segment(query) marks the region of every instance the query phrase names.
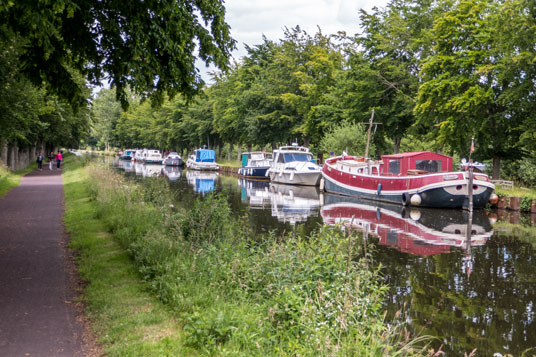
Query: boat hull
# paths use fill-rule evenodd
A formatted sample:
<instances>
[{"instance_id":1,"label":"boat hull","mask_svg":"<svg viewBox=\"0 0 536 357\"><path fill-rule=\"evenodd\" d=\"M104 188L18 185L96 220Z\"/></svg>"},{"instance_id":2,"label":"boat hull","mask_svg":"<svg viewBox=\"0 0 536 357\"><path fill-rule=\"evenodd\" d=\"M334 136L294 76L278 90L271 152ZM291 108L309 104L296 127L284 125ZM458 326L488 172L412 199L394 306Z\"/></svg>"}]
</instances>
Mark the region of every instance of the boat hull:
<instances>
[{"instance_id":1,"label":"boat hull","mask_svg":"<svg viewBox=\"0 0 536 357\"><path fill-rule=\"evenodd\" d=\"M182 159L167 159L163 161L166 166L179 166L179 167L184 165L184 163Z\"/></svg>"},{"instance_id":2,"label":"boat hull","mask_svg":"<svg viewBox=\"0 0 536 357\"><path fill-rule=\"evenodd\" d=\"M219 165L218 165L214 163L209 163L195 162L187 161L187 166L189 169L203 171L219 171Z\"/></svg>"},{"instance_id":3,"label":"boat hull","mask_svg":"<svg viewBox=\"0 0 536 357\"><path fill-rule=\"evenodd\" d=\"M305 172L297 173L290 171L270 171L269 175L271 182L278 183L296 185L314 186L318 186L321 178L321 172Z\"/></svg>"},{"instance_id":4,"label":"boat hull","mask_svg":"<svg viewBox=\"0 0 536 357\"><path fill-rule=\"evenodd\" d=\"M399 204L411 206L442 208L468 208L468 181L466 172L453 172L439 173L416 176L404 176L400 177L394 176L369 175L352 172L346 172L339 170L333 165L325 164L322 173L324 190L331 193ZM494 190L494 186L485 175L477 175L473 183L473 208L484 208Z\"/></svg>"},{"instance_id":5,"label":"boat hull","mask_svg":"<svg viewBox=\"0 0 536 357\"><path fill-rule=\"evenodd\" d=\"M262 179L268 180L269 178L266 174L269 167L249 167L245 166L247 167L243 167L238 170L238 175L245 178L249 178Z\"/></svg>"}]
</instances>

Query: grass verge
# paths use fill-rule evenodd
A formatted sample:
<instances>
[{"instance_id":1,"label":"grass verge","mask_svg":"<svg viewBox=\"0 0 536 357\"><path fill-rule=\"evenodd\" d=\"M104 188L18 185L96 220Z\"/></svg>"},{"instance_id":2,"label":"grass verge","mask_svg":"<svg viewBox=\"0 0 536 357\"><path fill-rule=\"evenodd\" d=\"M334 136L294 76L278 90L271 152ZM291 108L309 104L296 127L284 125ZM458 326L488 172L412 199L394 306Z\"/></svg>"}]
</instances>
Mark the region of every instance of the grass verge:
<instances>
[{"instance_id":1,"label":"grass verge","mask_svg":"<svg viewBox=\"0 0 536 357\"><path fill-rule=\"evenodd\" d=\"M98 218L96 203L90 196L87 179L87 172L83 165L84 159L73 156L68 156L63 175L65 191L66 212L64 220L71 239L70 247L78 254L77 262L81 278L87 283L83 293L83 299L87 307L86 312L97 341L102 347L104 354L110 356L159 356L192 355L191 350L184 347L183 332L170 310L148 291L146 284L142 282L139 272L127 253L113 238L104 222Z\"/></svg>"},{"instance_id":2,"label":"grass verge","mask_svg":"<svg viewBox=\"0 0 536 357\"><path fill-rule=\"evenodd\" d=\"M35 170L37 166L33 162L30 166L25 169L20 170L13 172L4 166L0 165L0 198L6 194L13 188L19 185L22 177L27 174Z\"/></svg>"}]
</instances>

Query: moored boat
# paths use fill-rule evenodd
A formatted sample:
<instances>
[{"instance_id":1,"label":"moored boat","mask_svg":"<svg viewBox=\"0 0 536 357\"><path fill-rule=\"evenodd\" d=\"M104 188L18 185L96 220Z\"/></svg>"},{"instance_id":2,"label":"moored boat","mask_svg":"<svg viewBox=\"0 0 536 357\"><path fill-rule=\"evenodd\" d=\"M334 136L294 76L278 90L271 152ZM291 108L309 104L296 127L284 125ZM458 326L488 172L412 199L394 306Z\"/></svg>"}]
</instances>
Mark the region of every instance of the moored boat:
<instances>
[{"instance_id":1,"label":"moored boat","mask_svg":"<svg viewBox=\"0 0 536 357\"><path fill-rule=\"evenodd\" d=\"M144 160L147 155L147 150L143 149L138 149L137 151L136 149L133 159L136 162L140 162L140 163L144 161Z\"/></svg>"},{"instance_id":2,"label":"moored boat","mask_svg":"<svg viewBox=\"0 0 536 357\"><path fill-rule=\"evenodd\" d=\"M264 152L247 152L242 154L242 167L238 169L238 174L246 178L265 179L269 179L266 175L267 170L271 167L272 162L271 155Z\"/></svg>"},{"instance_id":3,"label":"moored boat","mask_svg":"<svg viewBox=\"0 0 536 357\"><path fill-rule=\"evenodd\" d=\"M143 160L145 163L150 164L159 164L161 165L163 161L162 155L161 155L160 151L156 150L148 150L146 155Z\"/></svg>"},{"instance_id":4,"label":"moored boat","mask_svg":"<svg viewBox=\"0 0 536 357\"><path fill-rule=\"evenodd\" d=\"M206 149L196 149L193 154L189 156L186 164L188 168L196 170L204 170L215 171L219 170L219 165L215 161L215 154L214 150Z\"/></svg>"},{"instance_id":5,"label":"moored boat","mask_svg":"<svg viewBox=\"0 0 536 357\"><path fill-rule=\"evenodd\" d=\"M121 155L120 154L119 159L124 160L131 160L133 159L136 152L136 150L132 149L128 149L124 151L123 151Z\"/></svg>"},{"instance_id":6,"label":"moored boat","mask_svg":"<svg viewBox=\"0 0 536 357\"><path fill-rule=\"evenodd\" d=\"M452 172L452 157L431 152L411 152L391 155L383 155L381 161L366 160L361 157L343 155L327 159L322 170L324 191L351 196L412 206L444 208L467 208L469 203L469 172L464 171ZM489 201L495 188L486 174L476 173L473 176L473 185L472 189L473 207L482 209Z\"/></svg>"},{"instance_id":7,"label":"moored boat","mask_svg":"<svg viewBox=\"0 0 536 357\"><path fill-rule=\"evenodd\" d=\"M166 157L164 160L164 164L167 166L182 166L185 164L184 163L181 156L176 152L170 152Z\"/></svg>"},{"instance_id":8,"label":"moored boat","mask_svg":"<svg viewBox=\"0 0 536 357\"><path fill-rule=\"evenodd\" d=\"M291 146L283 146L273 152L273 159L271 167L267 171L266 175L269 175L271 182L298 185L317 186L319 184L321 176L321 168L314 161L312 153L309 152L308 148L299 146L296 143Z\"/></svg>"}]
</instances>

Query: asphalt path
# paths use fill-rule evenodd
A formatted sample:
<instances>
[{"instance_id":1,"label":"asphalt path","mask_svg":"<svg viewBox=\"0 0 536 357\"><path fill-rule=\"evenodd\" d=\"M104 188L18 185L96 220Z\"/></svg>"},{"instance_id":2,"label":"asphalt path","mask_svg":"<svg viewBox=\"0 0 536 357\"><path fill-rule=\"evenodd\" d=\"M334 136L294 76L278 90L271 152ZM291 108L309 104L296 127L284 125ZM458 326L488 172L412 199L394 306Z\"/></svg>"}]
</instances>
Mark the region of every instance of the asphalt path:
<instances>
[{"instance_id":1,"label":"asphalt path","mask_svg":"<svg viewBox=\"0 0 536 357\"><path fill-rule=\"evenodd\" d=\"M84 356L88 354L88 348L83 320L79 306L76 302L76 276L70 253L65 247L68 238L65 232L62 220L64 212L64 195L61 170L49 171L47 164L42 171L35 171L22 178L21 185L12 190L0 200L0 356Z\"/></svg>"}]
</instances>

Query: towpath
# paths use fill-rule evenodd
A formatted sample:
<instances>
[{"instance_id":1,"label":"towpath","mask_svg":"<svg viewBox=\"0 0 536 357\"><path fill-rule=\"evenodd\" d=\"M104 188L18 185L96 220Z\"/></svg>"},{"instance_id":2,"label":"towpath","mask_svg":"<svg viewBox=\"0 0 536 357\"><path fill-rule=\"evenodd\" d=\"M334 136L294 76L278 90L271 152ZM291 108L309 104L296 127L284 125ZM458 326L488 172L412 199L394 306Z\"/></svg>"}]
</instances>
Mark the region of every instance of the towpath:
<instances>
[{"instance_id":1,"label":"towpath","mask_svg":"<svg viewBox=\"0 0 536 357\"><path fill-rule=\"evenodd\" d=\"M79 310L74 300L76 296L76 282L73 265L65 245L67 238L62 221L64 210L64 195L61 170L48 171L48 165L41 171L35 171L22 178L21 185L15 188L0 200L0 356L84 356L88 354L88 346L84 338L84 328Z\"/></svg>"}]
</instances>

